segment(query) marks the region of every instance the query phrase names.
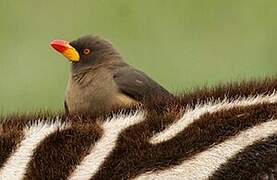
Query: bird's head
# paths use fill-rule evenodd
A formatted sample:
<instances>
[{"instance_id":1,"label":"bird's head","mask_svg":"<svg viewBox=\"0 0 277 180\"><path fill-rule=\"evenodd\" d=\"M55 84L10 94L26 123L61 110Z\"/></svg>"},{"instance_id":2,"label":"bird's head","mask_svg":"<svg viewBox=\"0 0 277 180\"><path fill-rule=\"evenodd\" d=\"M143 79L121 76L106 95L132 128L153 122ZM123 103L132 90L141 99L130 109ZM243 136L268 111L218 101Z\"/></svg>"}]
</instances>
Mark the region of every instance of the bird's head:
<instances>
[{"instance_id":1,"label":"bird's head","mask_svg":"<svg viewBox=\"0 0 277 180\"><path fill-rule=\"evenodd\" d=\"M122 60L117 50L113 48L112 44L108 41L103 39L98 36L92 35L88 35L80 38L76 40L70 42L63 40L53 40L50 44L54 49L63 54L66 58L72 62L73 69L81 69L86 68L100 64L106 63L109 62L118 61Z\"/></svg>"}]
</instances>

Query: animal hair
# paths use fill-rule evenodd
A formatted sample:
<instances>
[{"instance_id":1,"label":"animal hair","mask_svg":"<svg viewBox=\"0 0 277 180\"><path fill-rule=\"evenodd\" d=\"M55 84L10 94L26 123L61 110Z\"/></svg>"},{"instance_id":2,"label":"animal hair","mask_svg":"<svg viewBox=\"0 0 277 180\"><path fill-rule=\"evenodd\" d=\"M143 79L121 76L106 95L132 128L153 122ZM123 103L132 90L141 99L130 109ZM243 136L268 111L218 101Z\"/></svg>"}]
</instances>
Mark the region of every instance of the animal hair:
<instances>
[{"instance_id":1,"label":"animal hair","mask_svg":"<svg viewBox=\"0 0 277 180\"><path fill-rule=\"evenodd\" d=\"M114 107L113 112L106 112L100 111L93 114L85 113L68 115L63 113L52 114L48 113L37 113L24 115L12 114L0 118L0 179L8 178L13 179L57 179L209 179L273 179L277 177L277 78L273 77L268 79L246 81L238 83L231 83L210 88L197 89L191 92L173 97L157 95L144 99L142 104L134 107Z\"/></svg>"}]
</instances>

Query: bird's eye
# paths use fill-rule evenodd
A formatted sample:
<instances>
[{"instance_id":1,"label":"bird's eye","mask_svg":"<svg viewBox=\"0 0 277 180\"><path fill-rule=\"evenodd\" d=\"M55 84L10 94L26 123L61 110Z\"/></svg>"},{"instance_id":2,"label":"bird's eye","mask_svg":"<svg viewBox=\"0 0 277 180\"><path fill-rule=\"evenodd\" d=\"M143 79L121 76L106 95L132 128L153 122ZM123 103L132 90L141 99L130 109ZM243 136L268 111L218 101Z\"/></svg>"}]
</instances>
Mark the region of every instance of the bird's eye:
<instances>
[{"instance_id":1,"label":"bird's eye","mask_svg":"<svg viewBox=\"0 0 277 180\"><path fill-rule=\"evenodd\" d=\"M89 48L85 48L83 51L84 54L86 55L90 54L91 50Z\"/></svg>"}]
</instances>

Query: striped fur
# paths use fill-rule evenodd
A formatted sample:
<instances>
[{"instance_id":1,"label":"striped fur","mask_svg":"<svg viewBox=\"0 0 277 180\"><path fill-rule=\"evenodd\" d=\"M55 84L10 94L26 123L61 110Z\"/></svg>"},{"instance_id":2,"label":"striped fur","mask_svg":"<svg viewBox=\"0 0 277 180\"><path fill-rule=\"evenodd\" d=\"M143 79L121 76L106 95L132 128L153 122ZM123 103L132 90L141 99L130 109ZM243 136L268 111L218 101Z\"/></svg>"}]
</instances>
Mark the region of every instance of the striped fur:
<instances>
[{"instance_id":1,"label":"striped fur","mask_svg":"<svg viewBox=\"0 0 277 180\"><path fill-rule=\"evenodd\" d=\"M259 82L255 81L236 85L222 86L208 91L202 90L178 97L174 99L165 97L155 97L147 100L144 106L122 111L116 111L110 115L79 115L52 117L48 115L26 116L11 116L5 119L0 126L0 179L58 179L209 179L273 179L277 178L277 91L277 81L273 79Z\"/></svg>"},{"instance_id":2,"label":"striped fur","mask_svg":"<svg viewBox=\"0 0 277 180\"><path fill-rule=\"evenodd\" d=\"M23 178L26 171L27 166L28 162L32 159L34 149L38 146L38 144L42 141L50 134L51 134L60 129L61 130L65 129L68 125L61 124L59 121L54 121L51 123L44 123L39 121L35 124L33 124L24 128L24 137L22 141L18 144L18 146L10 157L5 163L3 167L0 172L0 179L21 179Z\"/></svg>"}]
</instances>

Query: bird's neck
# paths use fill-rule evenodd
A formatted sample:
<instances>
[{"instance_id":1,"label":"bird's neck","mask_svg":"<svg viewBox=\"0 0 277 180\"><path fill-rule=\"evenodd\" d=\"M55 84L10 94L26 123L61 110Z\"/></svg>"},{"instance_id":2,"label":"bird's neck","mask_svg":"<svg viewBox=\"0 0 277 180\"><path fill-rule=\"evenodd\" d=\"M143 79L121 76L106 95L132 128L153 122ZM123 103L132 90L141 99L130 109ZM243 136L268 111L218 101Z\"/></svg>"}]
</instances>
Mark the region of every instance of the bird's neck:
<instances>
[{"instance_id":1,"label":"bird's neck","mask_svg":"<svg viewBox=\"0 0 277 180\"><path fill-rule=\"evenodd\" d=\"M114 66L118 66L125 65L127 64L120 58L116 59L115 59L98 63L96 64L81 65L75 64L71 64L71 74L74 75L82 74L88 72L94 71L99 69L102 68L106 68Z\"/></svg>"}]
</instances>

